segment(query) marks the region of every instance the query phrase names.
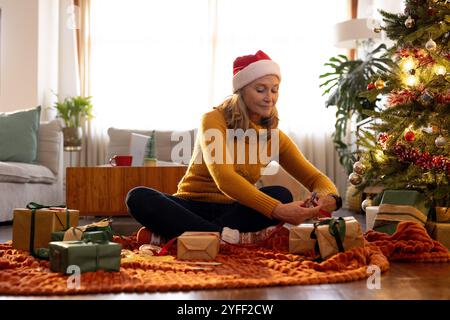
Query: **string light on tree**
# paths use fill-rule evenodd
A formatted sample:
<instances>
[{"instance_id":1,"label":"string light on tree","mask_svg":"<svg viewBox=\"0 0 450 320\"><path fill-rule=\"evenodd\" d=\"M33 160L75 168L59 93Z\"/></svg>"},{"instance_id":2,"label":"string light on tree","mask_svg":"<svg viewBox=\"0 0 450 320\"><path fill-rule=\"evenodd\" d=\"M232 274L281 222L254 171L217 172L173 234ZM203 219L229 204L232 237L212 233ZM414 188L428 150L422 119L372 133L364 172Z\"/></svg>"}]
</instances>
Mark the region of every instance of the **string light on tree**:
<instances>
[{"instance_id":1,"label":"string light on tree","mask_svg":"<svg viewBox=\"0 0 450 320\"><path fill-rule=\"evenodd\" d=\"M418 78L414 75L409 75L408 77L407 75L405 82L407 86L413 87L417 85L418 83Z\"/></svg>"},{"instance_id":2,"label":"string light on tree","mask_svg":"<svg viewBox=\"0 0 450 320\"><path fill-rule=\"evenodd\" d=\"M435 68L435 74L438 75L445 75L446 73L447 72L445 67L441 65L436 65Z\"/></svg>"},{"instance_id":3,"label":"string light on tree","mask_svg":"<svg viewBox=\"0 0 450 320\"><path fill-rule=\"evenodd\" d=\"M376 151L374 156L375 156L376 161L380 163L384 161L384 152L382 150L378 150Z\"/></svg>"}]
</instances>

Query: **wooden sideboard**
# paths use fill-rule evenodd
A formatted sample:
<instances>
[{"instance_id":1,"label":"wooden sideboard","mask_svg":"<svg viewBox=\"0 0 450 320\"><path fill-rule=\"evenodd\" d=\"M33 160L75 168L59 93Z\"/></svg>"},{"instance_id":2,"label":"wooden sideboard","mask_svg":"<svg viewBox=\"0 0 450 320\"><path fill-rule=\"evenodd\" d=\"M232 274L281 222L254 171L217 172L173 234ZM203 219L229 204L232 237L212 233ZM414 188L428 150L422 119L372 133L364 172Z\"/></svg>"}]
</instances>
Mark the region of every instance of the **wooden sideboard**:
<instances>
[{"instance_id":1,"label":"wooden sideboard","mask_svg":"<svg viewBox=\"0 0 450 320\"><path fill-rule=\"evenodd\" d=\"M153 188L165 193L172 194L177 191L177 186L187 169L186 165L169 165L146 167L114 167L110 166L88 167L68 167L66 170L66 201L68 208L76 209L80 211L80 215L91 216L109 216L128 215L125 200L127 193L133 188L139 186L144 186Z\"/></svg>"}]
</instances>

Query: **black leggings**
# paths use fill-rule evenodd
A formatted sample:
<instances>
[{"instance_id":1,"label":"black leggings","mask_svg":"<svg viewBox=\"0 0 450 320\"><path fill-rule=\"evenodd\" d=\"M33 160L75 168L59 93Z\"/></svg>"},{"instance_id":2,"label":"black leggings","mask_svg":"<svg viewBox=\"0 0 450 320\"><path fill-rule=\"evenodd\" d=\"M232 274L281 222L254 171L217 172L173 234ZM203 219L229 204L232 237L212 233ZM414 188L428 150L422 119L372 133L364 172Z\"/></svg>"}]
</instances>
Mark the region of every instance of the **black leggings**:
<instances>
[{"instance_id":1,"label":"black leggings","mask_svg":"<svg viewBox=\"0 0 450 320\"><path fill-rule=\"evenodd\" d=\"M206 231L221 232L224 227L228 227L232 229L236 229L242 232L254 232L278 224L278 220L269 218L253 209L250 208L236 202L229 204L214 203L189 200L163 193L157 190L145 187L136 187L129 192L126 198L126 203L130 214L141 224L164 238L169 239L176 237L186 231ZM280 186L267 186L259 190L284 203L288 203L293 201L292 195L287 188Z\"/></svg>"}]
</instances>

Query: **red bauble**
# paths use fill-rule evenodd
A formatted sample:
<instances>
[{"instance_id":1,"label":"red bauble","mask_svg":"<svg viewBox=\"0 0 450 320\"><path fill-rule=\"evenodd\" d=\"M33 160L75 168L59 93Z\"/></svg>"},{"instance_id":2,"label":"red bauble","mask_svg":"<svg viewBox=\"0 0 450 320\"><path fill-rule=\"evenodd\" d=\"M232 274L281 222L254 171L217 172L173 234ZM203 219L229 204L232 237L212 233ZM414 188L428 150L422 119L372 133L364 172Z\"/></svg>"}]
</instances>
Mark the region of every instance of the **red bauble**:
<instances>
[{"instance_id":1,"label":"red bauble","mask_svg":"<svg viewBox=\"0 0 450 320\"><path fill-rule=\"evenodd\" d=\"M409 141L414 141L415 137L415 135L413 131L407 131L404 135L405 140L411 142Z\"/></svg>"},{"instance_id":2,"label":"red bauble","mask_svg":"<svg viewBox=\"0 0 450 320\"><path fill-rule=\"evenodd\" d=\"M367 86L367 90L371 90L375 88L375 84L373 83L369 83Z\"/></svg>"}]
</instances>

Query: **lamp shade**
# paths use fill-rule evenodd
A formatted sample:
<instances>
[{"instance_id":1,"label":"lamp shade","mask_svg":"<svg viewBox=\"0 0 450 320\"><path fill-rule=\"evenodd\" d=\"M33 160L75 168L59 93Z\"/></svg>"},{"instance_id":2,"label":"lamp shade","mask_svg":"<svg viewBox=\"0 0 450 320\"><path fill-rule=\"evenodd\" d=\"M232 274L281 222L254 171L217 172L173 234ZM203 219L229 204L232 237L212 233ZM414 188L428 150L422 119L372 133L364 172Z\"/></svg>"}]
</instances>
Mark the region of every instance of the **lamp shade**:
<instances>
[{"instance_id":1,"label":"lamp shade","mask_svg":"<svg viewBox=\"0 0 450 320\"><path fill-rule=\"evenodd\" d=\"M359 42L370 39L376 40L377 39L381 39L381 33L375 33L369 26L373 23L373 19L365 19L355 19L349 20L339 23L335 25L335 46L339 48L343 48L352 49L357 47Z\"/></svg>"}]
</instances>

